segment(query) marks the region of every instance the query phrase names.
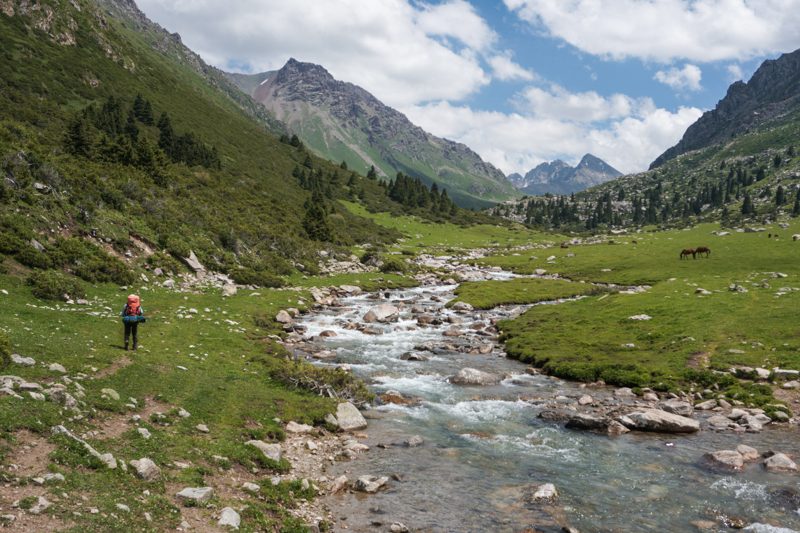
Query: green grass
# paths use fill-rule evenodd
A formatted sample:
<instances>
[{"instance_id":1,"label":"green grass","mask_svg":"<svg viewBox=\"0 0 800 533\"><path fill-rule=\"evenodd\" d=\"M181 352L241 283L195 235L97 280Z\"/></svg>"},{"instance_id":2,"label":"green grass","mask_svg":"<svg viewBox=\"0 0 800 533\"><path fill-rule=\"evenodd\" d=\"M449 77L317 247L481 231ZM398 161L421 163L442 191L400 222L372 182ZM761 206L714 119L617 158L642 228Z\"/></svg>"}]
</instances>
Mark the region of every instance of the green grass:
<instances>
[{"instance_id":1,"label":"green grass","mask_svg":"<svg viewBox=\"0 0 800 533\"><path fill-rule=\"evenodd\" d=\"M148 529L142 513L149 512L158 523L175 526L180 521L164 483L145 483L124 472L103 470L80 449L59 438L50 437L50 427L63 423L79 434L97 426L110 417L128 417L136 411L124 406L133 397L140 406L157 400L167 416L142 422L153 436L148 440L139 437L133 424L118 437L106 440L88 439L100 452L110 451L121 461L148 456L160 465L169 481L197 485L221 466L211 457L217 455L229 458L222 467L259 468L263 473L288 471L289 464L266 461L257 450L243 445L248 439L281 440L285 434L274 418L317 424L335 408L335 401L288 387L279 377L307 371L284 359L282 349L265 336L279 332L271 323L266 329L255 326L254 315L272 317L280 308L304 306L298 300L307 293L285 290L240 291L235 297L222 298L217 291L202 293L179 293L158 289L137 288L149 320L140 327L140 349L136 352L122 352L122 327L118 314L130 289L106 285L89 287L90 306L81 306L36 299L20 278L0 275L0 286L9 293L0 295L4 312L0 331L8 335L13 351L37 359L37 366L29 368L12 365L3 372L41 383L55 379L45 365L57 361L66 367L71 377L83 372L90 378L82 380L89 417L71 423L55 403L0 397L0 435L8 441L18 429L26 428L52 439L57 448L50 461L67 476L68 492L88 496L90 504L102 510L100 515L71 516L70 502L58 505L58 512L87 531L106 531L115 524L110 516L117 501L131 506L133 512L124 514L121 528ZM251 527L293 523L273 499L250 500ZM348 385L349 376L340 373L315 376L337 385ZM100 389L108 387L120 393L120 401L101 399ZM194 467L182 472L166 467L174 461L190 462ZM193 427L200 422L209 425L210 434L199 434ZM184 420L174 410L180 406L192 414ZM113 365L119 369L103 378L95 377ZM369 286L368 278L347 280ZM129 366L119 365L125 357L130 360ZM145 488L152 495L140 497Z\"/></svg>"},{"instance_id":2,"label":"green grass","mask_svg":"<svg viewBox=\"0 0 800 533\"><path fill-rule=\"evenodd\" d=\"M799 229L796 224L788 229L769 227L765 233L735 233L722 237L711 236L712 225L702 225L691 230L635 235L638 244L631 244L632 237L617 238L618 245L600 244L543 251L538 257L498 256L486 259L486 264L506 266L522 273L541 267L574 279L624 284L651 283L649 291L638 294L606 294L560 305L535 307L516 319L500 323L509 355L559 376L588 381L603 379L612 384L633 386L674 385L686 381L686 368L727 370L731 365L800 368L800 346L793 317L800 302L800 266L797 262L800 247L788 237ZM678 255L681 248L706 244L713 250L710 258L680 261ZM749 290L742 294L727 289L733 282ZM628 317L644 313L653 319L639 322ZM695 294L698 287L711 291L710 295ZM767 238L768 231L782 235L779 239ZM784 295L777 295L781 287L791 288ZM787 278L773 277L772 272L785 273ZM555 254L554 263L545 259Z\"/></svg>"},{"instance_id":3,"label":"green grass","mask_svg":"<svg viewBox=\"0 0 800 533\"><path fill-rule=\"evenodd\" d=\"M516 304L530 304L559 299L604 292L604 289L590 284L575 283L557 279L527 278L518 278L512 280L500 281L464 282L455 290L456 298L446 305L451 306L457 302L465 302L477 309L490 309L499 305Z\"/></svg>"},{"instance_id":4,"label":"green grass","mask_svg":"<svg viewBox=\"0 0 800 533\"><path fill-rule=\"evenodd\" d=\"M397 216L386 212L370 213L364 206L350 202L342 202L351 213L371 220L380 226L399 231L404 237L402 242L394 245L392 249L419 252L445 252L449 249L462 249L487 247L496 248L505 248L541 242L556 242L563 239L556 235L533 231L519 224L496 225L490 224L477 224L462 226L449 223L435 223L411 216Z\"/></svg>"}]
</instances>

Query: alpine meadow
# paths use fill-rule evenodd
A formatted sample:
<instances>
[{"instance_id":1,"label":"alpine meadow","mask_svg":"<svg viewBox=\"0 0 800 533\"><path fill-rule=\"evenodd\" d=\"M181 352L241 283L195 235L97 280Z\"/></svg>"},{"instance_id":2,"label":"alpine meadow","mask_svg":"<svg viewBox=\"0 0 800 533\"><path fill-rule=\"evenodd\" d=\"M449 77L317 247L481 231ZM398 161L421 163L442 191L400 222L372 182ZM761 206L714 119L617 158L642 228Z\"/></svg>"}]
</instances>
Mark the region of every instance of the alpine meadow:
<instances>
[{"instance_id":1,"label":"alpine meadow","mask_svg":"<svg viewBox=\"0 0 800 533\"><path fill-rule=\"evenodd\" d=\"M0 0L0 527L23 532L221 531L492 532L800 531L800 49L796 2L694 0L549 3L536 0L473 0L317 2L184 2L169 0ZM629 29L619 27L622 3Z\"/></svg>"}]
</instances>

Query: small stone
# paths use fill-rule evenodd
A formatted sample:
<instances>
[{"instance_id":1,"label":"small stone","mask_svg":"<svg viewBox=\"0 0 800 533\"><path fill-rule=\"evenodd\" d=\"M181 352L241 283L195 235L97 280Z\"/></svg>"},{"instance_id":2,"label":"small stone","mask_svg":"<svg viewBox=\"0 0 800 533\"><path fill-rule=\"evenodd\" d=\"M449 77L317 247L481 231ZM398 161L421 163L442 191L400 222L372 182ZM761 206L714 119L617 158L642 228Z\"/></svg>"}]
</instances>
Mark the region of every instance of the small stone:
<instances>
[{"instance_id":1,"label":"small stone","mask_svg":"<svg viewBox=\"0 0 800 533\"><path fill-rule=\"evenodd\" d=\"M44 483L57 483L64 482L65 478L63 474L59 473L47 473L42 476Z\"/></svg>"},{"instance_id":2,"label":"small stone","mask_svg":"<svg viewBox=\"0 0 800 533\"><path fill-rule=\"evenodd\" d=\"M643 400L651 402L655 402L659 401L659 399L658 395L652 392L648 392L643 395Z\"/></svg>"},{"instance_id":3,"label":"small stone","mask_svg":"<svg viewBox=\"0 0 800 533\"><path fill-rule=\"evenodd\" d=\"M754 448L743 444L737 445L736 451L741 454L744 461L749 462L759 460L760 456L759 452Z\"/></svg>"},{"instance_id":4,"label":"small stone","mask_svg":"<svg viewBox=\"0 0 800 533\"><path fill-rule=\"evenodd\" d=\"M214 491L212 487L187 487L176 494L177 498L181 500L185 503L203 503L208 501L214 496Z\"/></svg>"},{"instance_id":5,"label":"small stone","mask_svg":"<svg viewBox=\"0 0 800 533\"><path fill-rule=\"evenodd\" d=\"M535 503L544 502L552 502L559 496L555 487L552 483L546 483L541 485L536 488L531 497L531 501Z\"/></svg>"},{"instance_id":6,"label":"small stone","mask_svg":"<svg viewBox=\"0 0 800 533\"><path fill-rule=\"evenodd\" d=\"M362 492L375 493L388 482L389 477L381 477L366 475L358 478L354 485L354 489Z\"/></svg>"},{"instance_id":7,"label":"small stone","mask_svg":"<svg viewBox=\"0 0 800 533\"><path fill-rule=\"evenodd\" d=\"M704 455L705 460L712 466L718 468L735 471L739 471L743 468L744 460L742 455L738 451L732 450L721 450L719 451L711 452Z\"/></svg>"},{"instance_id":8,"label":"small stone","mask_svg":"<svg viewBox=\"0 0 800 533\"><path fill-rule=\"evenodd\" d=\"M137 432L146 440L151 438L151 434L148 429L142 427L138 428L137 427Z\"/></svg>"},{"instance_id":9,"label":"small stone","mask_svg":"<svg viewBox=\"0 0 800 533\"><path fill-rule=\"evenodd\" d=\"M35 515L39 515L47 509L53 504L43 496L38 496L35 504L28 509L28 513Z\"/></svg>"},{"instance_id":10,"label":"small stone","mask_svg":"<svg viewBox=\"0 0 800 533\"><path fill-rule=\"evenodd\" d=\"M594 402L593 398L589 395L582 395L578 400L578 404L582 406L590 405Z\"/></svg>"},{"instance_id":11,"label":"small stone","mask_svg":"<svg viewBox=\"0 0 800 533\"><path fill-rule=\"evenodd\" d=\"M233 529L239 529L241 521L240 515L231 507L226 507L222 509L220 514L220 518L217 525L224 527L229 527Z\"/></svg>"},{"instance_id":12,"label":"small stone","mask_svg":"<svg viewBox=\"0 0 800 533\"><path fill-rule=\"evenodd\" d=\"M698 410L710 410L718 406L718 404L717 400L713 399L699 403L693 407Z\"/></svg>"},{"instance_id":13,"label":"small stone","mask_svg":"<svg viewBox=\"0 0 800 533\"><path fill-rule=\"evenodd\" d=\"M242 486L242 489L246 491L254 494L259 493L261 489L259 485L255 483L249 482L244 482Z\"/></svg>"},{"instance_id":14,"label":"small stone","mask_svg":"<svg viewBox=\"0 0 800 533\"><path fill-rule=\"evenodd\" d=\"M402 523L397 522L391 524L389 529L391 533L407 533L410 531L408 527Z\"/></svg>"},{"instance_id":15,"label":"small stone","mask_svg":"<svg viewBox=\"0 0 800 533\"><path fill-rule=\"evenodd\" d=\"M130 512L130 507L125 504L121 503L118 503L114 506L119 510L125 512Z\"/></svg>"},{"instance_id":16,"label":"small stone","mask_svg":"<svg viewBox=\"0 0 800 533\"><path fill-rule=\"evenodd\" d=\"M336 494L344 490L347 486L349 479L344 475L337 477L332 484L329 492L332 494Z\"/></svg>"},{"instance_id":17,"label":"small stone","mask_svg":"<svg viewBox=\"0 0 800 533\"><path fill-rule=\"evenodd\" d=\"M48 366L48 368L51 372L55 372L59 373L64 374L67 372L64 366L58 363L53 363Z\"/></svg>"},{"instance_id":18,"label":"small stone","mask_svg":"<svg viewBox=\"0 0 800 533\"><path fill-rule=\"evenodd\" d=\"M404 442L405 446L410 447L416 447L420 446L424 443L424 439L420 436L419 435L415 435L410 437Z\"/></svg>"},{"instance_id":19,"label":"small stone","mask_svg":"<svg viewBox=\"0 0 800 533\"><path fill-rule=\"evenodd\" d=\"M245 445L254 447L260 450L265 457L273 461L278 462L281 460L281 448L280 444L274 443L270 444L259 440L250 440L245 443Z\"/></svg>"},{"instance_id":20,"label":"small stone","mask_svg":"<svg viewBox=\"0 0 800 533\"><path fill-rule=\"evenodd\" d=\"M179 416L182 418L187 418L191 416L191 414L183 408L180 408L178 412L178 416Z\"/></svg>"},{"instance_id":21,"label":"small stone","mask_svg":"<svg viewBox=\"0 0 800 533\"><path fill-rule=\"evenodd\" d=\"M101 394L107 396L113 400L115 401L119 401L120 400L120 396L118 392L113 389L109 388L105 388L101 389Z\"/></svg>"},{"instance_id":22,"label":"small stone","mask_svg":"<svg viewBox=\"0 0 800 533\"><path fill-rule=\"evenodd\" d=\"M209 429L206 424L199 424L195 426L195 428L196 430L202 433L209 433L210 430Z\"/></svg>"},{"instance_id":23,"label":"small stone","mask_svg":"<svg viewBox=\"0 0 800 533\"><path fill-rule=\"evenodd\" d=\"M608 424L607 432L609 436L617 436L631 432L628 428L618 421L614 420Z\"/></svg>"},{"instance_id":24,"label":"small stone","mask_svg":"<svg viewBox=\"0 0 800 533\"><path fill-rule=\"evenodd\" d=\"M135 469L136 474L138 477L147 481L153 481L159 478L161 473L160 469L150 458L140 458L142 459L130 461L130 465Z\"/></svg>"},{"instance_id":25,"label":"small stone","mask_svg":"<svg viewBox=\"0 0 800 533\"><path fill-rule=\"evenodd\" d=\"M32 357L24 357L17 354L12 354L11 357L12 362L15 364L28 367L35 366L36 362Z\"/></svg>"},{"instance_id":26,"label":"small stone","mask_svg":"<svg viewBox=\"0 0 800 533\"><path fill-rule=\"evenodd\" d=\"M280 310L275 317L275 321L285 325L293 323L293 319L289 313L285 310Z\"/></svg>"},{"instance_id":27,"label":"small stone","mask_svg":"<svg viewBox=\"0 0 800 533\"><path fill-rule=\"evenodd\" d=\"M286 424L285 429L287 432L297 434L303 434L308 433L314 430L313 426L302 424L292 421L291 421Z\"/></svg>"},{"instance_id":28,"label":"small stone","mask_svg":"<svg viewBox=\"0 0 800 533\"><path fill-rule=\"evenodd\" d=\"M45 401L46 399L43 393L36 392L30 391L32 392L28 392L29 397L37 401Z\"/></svg>"}]
</instances>

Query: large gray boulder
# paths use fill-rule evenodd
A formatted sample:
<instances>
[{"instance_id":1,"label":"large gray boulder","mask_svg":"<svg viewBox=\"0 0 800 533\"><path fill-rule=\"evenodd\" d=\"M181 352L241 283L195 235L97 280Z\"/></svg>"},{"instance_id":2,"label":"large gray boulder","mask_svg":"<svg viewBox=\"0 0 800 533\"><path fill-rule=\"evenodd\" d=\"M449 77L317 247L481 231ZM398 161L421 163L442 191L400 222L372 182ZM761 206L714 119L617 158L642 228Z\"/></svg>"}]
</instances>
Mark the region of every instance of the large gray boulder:
<instances>
[{"instance_id":1,"label":"large gray boulder","mask_svg":"<svg viewBox=\"0 0 800 533\"><path fill-rule=\"evenodd\" d=\"M763 463L764 467L768 472L785 473L798 473L798 467L796 463L783 453L776 453L768 458Z\"/></svg>"},{"instance_id":2,"label":"large gray boulder","mask_svg":"<svg viewBox=\"0 0 800 533\"><path fill-rule=\"evenodd\" d=\"M690 433L698 431L701 428L699 422L690 418L666 412L666 411L655 409L643 409L628 414L627 418L632 425L630 429L635 429L643 431L649 431L671 433Z\"/></svg>"},{"instance_id":3,"label":"large gray boulder","mask_svg":"<svg viewBox=\"0 0 800 533\"><path fill-rule=\"evenodd\" d=\"M733 471L738 471L742 470L744 463L744 458L741 453L735 450L721 450L719 451L711 452L704 455L704 458L708 465L717 469Z\"/></svg>"},{"instance_id":4,"label":"large gray boulder","mask_svg":"<svg viewBox=\"0 0 800 533\"><path fill-rule=\"evenodd\" d=\"M281 460L281 448L280 444L274 443L267 443L260 440L251 440L244 443L248 446L254 447L260 450L266 458L278 462Z\"/></svg>"},{"instance_id":5,"label":"large gray boulder","mask_svg":"<svg viewBox=\"0 0 800 533\"><path fill-rule=\"evenodd\" d=\"M189 487L182 490L176 494L177 498L186 504L190 505L194 505L207 502L213 497L214 491L212 487Z\"/></svg>"},{"instance_id":6,"label":"large gray boulder","mask_svg":"<svg viewBox=\"0 0 800 533\"><path fill-rule=\"evenodd\" d=\"M338 403L336 415L336 420L340 429L344 431L352 431L366 428L367 424L366 420L356 407L349 402Z\"/></svg>"},{"instance_id":7,"label":"large gray boulder","mask_svg":"<svg viewBox=\"0 0 800 533\"><path fill-rule=\"evenodd\" d=\"M147 481L152 481L157 480L160 476L161 472L158 466L149 458L142 458L138 460L131 460L130 465L134 468L135 472L138 477Z\"/></svg>"},{"instance_id":8,"label":"large gray boulder","mask_svg":"<svg viewBox=\"0 0 800 533\"><path fill-rule=\"evenodd\" d=\"M381 477L366 475L358 478L352 487L358 491L370 493L375 493L388 482L388 477Z\"/></svg>"},{"instance_id":9,"label":"large gray boulder","mask_svg":"<svg viewBox=\"0 0 800 533\"><path fill-rule=\"evenodd\" d=\"M570 418L566 425L567 428L573 429L594 430L604 429L608 426L608 421L602 417L585 413L577 413Z\"/></svg>"},{"instance_id":10,"label":"large gray boulder","mask_svg":"<svg viewBox=\"0 0 800 533\"><path fill-rule=\"evenodd\" d=\"M458 373L450 378L451 383L459 385L493 385L499 383L502 379L498 375L467 367L461 369Z\"/></svg>"},{"instance_id":11,"label":"large gray boulder","mask_svg":"<svg viewBox=\"0 0 800 533\"><path fill-rule=\"evenodd\" d=\"M370 309L363 317L363 321L367 323L380 322L390 322L399 319L399 310L396 306L389 304L382 304Z\"/></svg>"}]
</instances>

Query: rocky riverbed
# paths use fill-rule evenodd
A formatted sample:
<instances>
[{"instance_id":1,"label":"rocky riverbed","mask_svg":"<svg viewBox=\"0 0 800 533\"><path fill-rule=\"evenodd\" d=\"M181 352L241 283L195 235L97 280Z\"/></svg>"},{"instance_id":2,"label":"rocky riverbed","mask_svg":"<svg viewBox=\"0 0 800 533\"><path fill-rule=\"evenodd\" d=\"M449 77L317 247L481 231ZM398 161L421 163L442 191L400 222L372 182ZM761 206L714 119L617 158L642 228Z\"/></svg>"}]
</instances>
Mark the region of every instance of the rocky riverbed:
<instances>
[{"instance_id":1,"label":"rocky riverbed","mask_svg":"<svg viewBox=\"0 0 800 533\"><path fill-rule=\"evenodd\" d=\"M332 480L348 478L321 500L337 530L347 531L497 531L662 531L721 530L734 526L776 532L800 529L800 483L794 458L800 457L797 422L725 399L710 399L716 391L699 388L669 395L589 384L570 383L538 374L534 369L507 359L498 341L497 320L524 312L523 305L480 312L463 303L446 309L458 279L508 278L508 273L461 266L450 268L452 283L440 283L441 275L423 277L421 288L366 294L350 286L313 295L322 307L307 317L289 317L287 346L298 356L353 372L369 382L379 398L376 406L364 406L368 426L360 431L358 459L330 465L327 475ZM443 269L453 261L431 258Z\"/></svg>"}]
</instances>

